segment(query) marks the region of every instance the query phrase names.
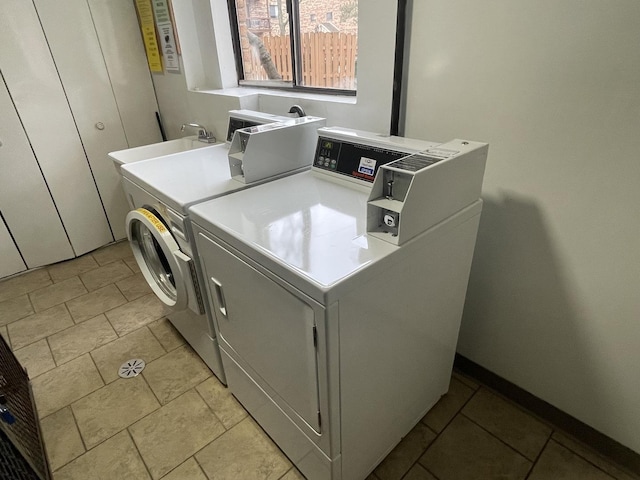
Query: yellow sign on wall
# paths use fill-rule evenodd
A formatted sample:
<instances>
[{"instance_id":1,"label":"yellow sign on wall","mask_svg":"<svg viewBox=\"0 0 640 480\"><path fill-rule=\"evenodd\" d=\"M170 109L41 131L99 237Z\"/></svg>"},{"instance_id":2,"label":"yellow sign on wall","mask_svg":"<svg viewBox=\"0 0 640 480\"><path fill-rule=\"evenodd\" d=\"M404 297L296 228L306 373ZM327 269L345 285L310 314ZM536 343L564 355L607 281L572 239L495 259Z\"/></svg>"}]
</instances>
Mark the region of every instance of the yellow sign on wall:
<instances>
[{"instance_id":1,"label":"yellow sign on wall","mask_svg":"<svg viewBox=\"0 0 640 480\"><path fill-rule=\"evenodd\" d=\"M150 0L134 0L138 14L139 20L149 66L151 72L163 72L162 61L157 39L152 5Z\"/></svg>"}]
</instances>

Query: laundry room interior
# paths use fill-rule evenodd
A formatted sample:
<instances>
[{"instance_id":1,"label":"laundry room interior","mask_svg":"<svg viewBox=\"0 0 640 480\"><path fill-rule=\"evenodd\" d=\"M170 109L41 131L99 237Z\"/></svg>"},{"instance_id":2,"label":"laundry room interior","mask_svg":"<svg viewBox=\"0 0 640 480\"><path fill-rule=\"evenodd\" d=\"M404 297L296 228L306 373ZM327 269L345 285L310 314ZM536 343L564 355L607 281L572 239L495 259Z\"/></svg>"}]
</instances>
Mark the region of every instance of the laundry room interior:
<instances>
[{"instance_id":1,"label":"laundry room interior","mask_svg":"<svg viewBox=\"0 0 640 480\"><path fill-rule=\"evenodd\" d=\"M0 437L29 473L20 479L301 479L346 480L439 479L640 479L640 221L633 209L640 204L640 28L640 3L631 0L601 1L342 0L3 0L0 4L0 330ZM336 86L312 86L305 56L285 74L268 72L276 62L275 30L286 34L293 57L309 38L352 38L339 46L352 60L335 68Z\"/></svg>"}]
</instances>

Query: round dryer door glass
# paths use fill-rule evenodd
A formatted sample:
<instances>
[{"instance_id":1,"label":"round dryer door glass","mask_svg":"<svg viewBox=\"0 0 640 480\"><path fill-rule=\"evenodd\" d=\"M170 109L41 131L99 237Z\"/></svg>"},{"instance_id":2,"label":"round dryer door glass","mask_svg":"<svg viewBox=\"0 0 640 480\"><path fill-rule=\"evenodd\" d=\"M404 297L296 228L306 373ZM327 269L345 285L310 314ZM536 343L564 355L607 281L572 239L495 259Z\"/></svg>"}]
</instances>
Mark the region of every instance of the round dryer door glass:
<instances>
[{"instance_id":1,"label":"round dryer door glass","mask_svg":"<svg viewBox=\"0 0 640 480\"><path fill-rule=\"evenodd\" d=\"M126 219L127 233L134 256L143 275L155 294L166 305L179 310L188 307L188 294L186 286L186 278L190 278L189 258L183 255L177 242L171 233L169 226L162 221L160 216L153 208L139 208L129 212ZM182 263L186 264L183 268Z\"/></svg>"},{"instance_id":2,"label":"round dryer door glass","mask_svg":"<svg viewBox=\"0 0 640 480\"><path fill-rule=\"evenodd\" d=\"M177 293L175 279L169 263L157 240L147 226L137 221L132 227L131 233L133 241L137 243L145 263L160 289L174 302L177 298Z\"/></svg>"}]
</instances>

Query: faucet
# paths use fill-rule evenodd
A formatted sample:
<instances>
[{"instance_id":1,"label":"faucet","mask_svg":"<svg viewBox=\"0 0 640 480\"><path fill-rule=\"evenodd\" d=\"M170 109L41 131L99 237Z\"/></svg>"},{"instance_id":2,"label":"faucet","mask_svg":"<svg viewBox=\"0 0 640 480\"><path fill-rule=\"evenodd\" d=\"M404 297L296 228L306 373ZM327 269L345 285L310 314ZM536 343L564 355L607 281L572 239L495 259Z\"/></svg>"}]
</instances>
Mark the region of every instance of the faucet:
<instances>
[{"instance_id":1,"label":"faucet","mask_svg":"<svg viewBox=\"0 0 640 480\"><path fill-rule=\"evenodd\" d=\"M212 132L208 132L205 127L199 124L195 123L189 123L181 125L181 132L183 132L187 126L188 127L198 129L198 140L205 143L216 143L216 138Z\"/></svg>"},{"instance_id":2,"label":"faucet","mask_svg":"<svg viewBox=\"0 0 640 480\"><path fill-rule=\"evenodd\" d=\"M302 117L306 116L306 114L304 110L301 106L297 105L293 105L290 109L288 113L298 114L298 117Z\"/></svg>"}]
</instances>

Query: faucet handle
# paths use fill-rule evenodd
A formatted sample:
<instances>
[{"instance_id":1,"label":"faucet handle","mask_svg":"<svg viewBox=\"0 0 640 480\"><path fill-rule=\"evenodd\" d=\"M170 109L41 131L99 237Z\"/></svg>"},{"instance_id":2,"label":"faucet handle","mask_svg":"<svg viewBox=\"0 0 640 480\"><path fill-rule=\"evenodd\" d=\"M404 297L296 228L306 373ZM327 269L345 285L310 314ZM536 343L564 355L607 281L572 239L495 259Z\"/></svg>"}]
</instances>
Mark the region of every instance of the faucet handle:
<instances>
[{"instance_id":1,"label":"faucet handle","mask_svg":"<svg viewBox=\"0 0 640 480\"><path fill-rule=\"evenodd\" d=\"M206 129L200 129L198 133L198 140L207 143L216 143L216 138L213 134L212 132L207 132Z\"/></svg>"},{"instance_id":2,"label":"faucet handle","mask_svg":"<svg viewBox=\"0 0 640 480\"><path fill-rule=\"evenodd\" d=\"M184 131L186 127L190 127L198 130L198 140L207 143L216 143L216 137L212 133L207 131L205 127L197 123L188 123L186 124L182 124L181 131Z\"/></svg>"}]
</instances>

